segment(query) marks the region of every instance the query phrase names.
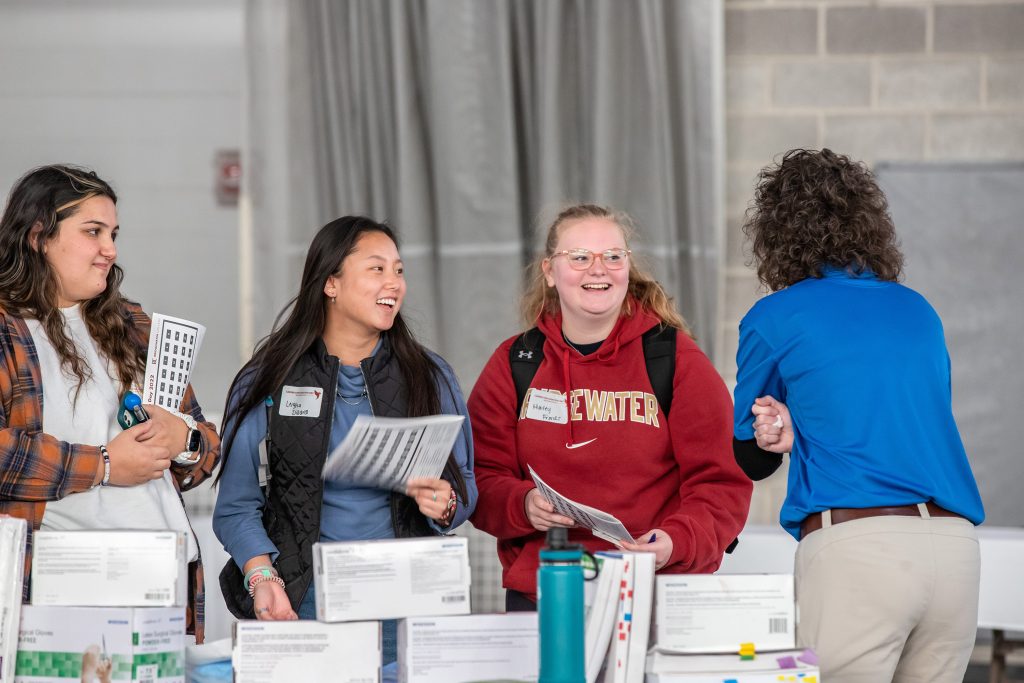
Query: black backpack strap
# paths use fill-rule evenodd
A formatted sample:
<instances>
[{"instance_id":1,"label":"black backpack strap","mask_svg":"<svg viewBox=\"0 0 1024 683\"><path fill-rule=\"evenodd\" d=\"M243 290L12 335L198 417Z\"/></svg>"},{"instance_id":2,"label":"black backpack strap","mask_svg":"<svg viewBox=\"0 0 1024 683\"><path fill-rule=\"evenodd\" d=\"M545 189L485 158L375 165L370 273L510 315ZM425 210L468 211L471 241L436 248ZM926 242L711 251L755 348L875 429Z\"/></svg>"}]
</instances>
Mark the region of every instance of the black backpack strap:
<instances>
[{"instance_id":1,"label":"black backpack strap","mask_svg":"<svg viewBox=\"0 0 1024 683\"><path fill-rule=\"evenodd\" d=\"M663 412L667 417L671 406L675 361L677 330L669 326L658 325L644 334L642 339L648 376L655 394ZM740 541L737 537L725 548L725 553L732 554Z\"/></svg>"},{"instance_id":2,"label":"black backpack strap","mask_svg":"<svg viewBox=\"0 0 1024 683\"><path fill-rule=\"evenodd\" d=\"M642 340L646 366L648 377L657 400L666 417L670 410L672 399L676 349L677 329L666 325L658 325L644 333Z\"/></svg>"},{"instance_id":3,"label":"black backpack strap","mask_svg":"<svg viewBox=\"0 0 1024 683\"><path fill-rule=\"evenodd\" d=\"M516 415L519 417L526 394L543 358L543 348L545 336L536 326L516 337L510 349L510 358L511 372L516 391L517 400Z\"/></svg>"}]
</instances>

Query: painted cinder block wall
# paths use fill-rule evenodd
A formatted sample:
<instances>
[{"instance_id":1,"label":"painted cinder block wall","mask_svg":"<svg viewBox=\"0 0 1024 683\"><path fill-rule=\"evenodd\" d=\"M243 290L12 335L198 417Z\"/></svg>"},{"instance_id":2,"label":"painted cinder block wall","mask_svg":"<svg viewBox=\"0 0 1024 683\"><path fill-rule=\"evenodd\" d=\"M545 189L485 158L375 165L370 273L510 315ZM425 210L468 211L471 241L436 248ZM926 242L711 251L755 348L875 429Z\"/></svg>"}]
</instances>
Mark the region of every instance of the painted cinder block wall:
<instances>
[{"instance_id":1,"label":"painted cinder block wall","mask_svg":"<svg viewBox=\"0 0 1024 683\"><path fill-rule=\"evenodd\" d=\"M717 357L720 371L730 386L734 383L738 321L762 292L747 261L741 228L758 169L792 147L828 147L874 164L880 161L1024 161L1024 0L957 1L925 0L882 1L856 0L725 0L727 191L726 195L727 241L725 292ZM774 523L786 488L785 468L756 487L750 518L751 523Z\"/></svg>"}]
</instances>

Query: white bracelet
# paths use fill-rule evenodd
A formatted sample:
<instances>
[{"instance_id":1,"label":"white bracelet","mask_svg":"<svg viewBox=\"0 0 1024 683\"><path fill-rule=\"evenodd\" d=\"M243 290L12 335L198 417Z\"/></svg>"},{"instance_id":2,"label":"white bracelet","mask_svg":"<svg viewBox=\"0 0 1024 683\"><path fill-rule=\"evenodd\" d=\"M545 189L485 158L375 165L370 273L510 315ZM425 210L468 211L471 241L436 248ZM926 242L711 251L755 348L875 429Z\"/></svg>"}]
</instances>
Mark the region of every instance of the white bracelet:
<instances>
[{"instance_id":1,"label":"white bracelet","mask_svg":"<svg viewBox=\"0 0 1024 683\"><path fill-rule=\"evenodd\" d=\"M106 445L99 446L104 462L104 474L100 484L101 486L105 486L109 485L110 473L110 457Z\"/></svg>"}]
</instances>

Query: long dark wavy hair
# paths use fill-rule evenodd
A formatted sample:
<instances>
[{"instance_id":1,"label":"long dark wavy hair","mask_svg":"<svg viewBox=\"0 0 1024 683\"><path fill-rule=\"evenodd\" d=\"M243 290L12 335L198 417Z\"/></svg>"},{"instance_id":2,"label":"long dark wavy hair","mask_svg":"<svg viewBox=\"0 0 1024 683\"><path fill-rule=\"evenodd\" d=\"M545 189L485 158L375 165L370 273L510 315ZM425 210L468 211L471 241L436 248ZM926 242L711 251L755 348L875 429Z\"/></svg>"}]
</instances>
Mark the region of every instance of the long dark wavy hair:
<instances>
[{"instance_id":1,"label":"long dark wavy hair","mask_svg":"<svg viewBox=\"0 0 1024 683\"><path fill-rule=\"evenodd\" d=\"M751 245L758 278L769 291L777 291L806 278L821 278L823 266L831 266L857 274L870 270L881 280L898 281L902 275L903 260L886 199L873 174L864 164L827 149L818 150L794 149L785 153L781 161L761 170L752 207L748 210L743 230Z\"/></svg>"},{"instance_id":2,"label":"long dark wavy hair","mask_svg":"<svg viewBox=\"0 0 1024 683\"><path fill-rule=\"evenodd\" d=\"M61 222L76 214L83 202L97 196L107 197L116 205L117 197L110 185L90 169L64 164L38 167L23 175L12 188L0 222L0 304L10 315L39 320L61 362L62 370L77 381L76 399L83 383L91 377L90 368L77 347L65 331L65 322L59 307L59 277L45 257L43 246L58 236ZM127 300L119 293L124 271L114 262L108 272L104 291L92 299L81 303L81 315L91 336L102 353L114 366L123 391L144 376L146 350L130 332L132 325L126 310Z\"/></svg>"},{"instance_id":3,"label":"long dark wavy hair","mask_svg":"<svg viewBox=\"0 0 1024 683\"><path fill-rule=\"evenodd\" d=\"M328 223L314 237L307 253L298 294L278 314L271 333L257 344L253 356L236 375L229 390L222 430L222 464L230 454L235 428L248 413L276 391L298 360L324 333L328 300L324 292L324 285L330 276L340 274L344 259L353 252L361 235L372 232L381 232L398 245L397 237L388 225L362 216L345 216ZM441 409L438 382L448 382L426 349L416 341L399 311L391 328L383 332L398 363L406 385L408 417L438 414ZM467 501L466 486L459 469L450 458L447 470L462 501ZM240 397L234 398L235 391L240 389ZM223 464L217 479L224 474Z\"/></svg>"}]
</instances>

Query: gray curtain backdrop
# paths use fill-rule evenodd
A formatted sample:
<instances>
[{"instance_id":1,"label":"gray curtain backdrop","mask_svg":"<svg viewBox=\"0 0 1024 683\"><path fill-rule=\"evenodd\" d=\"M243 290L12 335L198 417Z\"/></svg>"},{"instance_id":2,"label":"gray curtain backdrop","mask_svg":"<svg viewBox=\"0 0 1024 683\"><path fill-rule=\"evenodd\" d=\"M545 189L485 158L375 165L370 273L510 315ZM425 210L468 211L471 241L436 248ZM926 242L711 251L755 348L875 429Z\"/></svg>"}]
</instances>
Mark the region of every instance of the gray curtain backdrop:
<instances>
[{"instance_id":1,"label":"gray curtain backdrop","mask_svg":"<svg viewBox=\"0 0 1024 683\"><path fill-rule=\"evenodd\" d=\"M629 211L641 230L633 246L677 301L709 355L713 350L722 256L722 0L435 0L304 0L256 0L248 5L249 70L247 152L251 281L242 304L250 307L251 338L267 333L274 312L294 293L307 243L318 226L342 214L361 213L391 222L398 230L410 284L405 313L421 339L447 357L468 389L496 344L520 328L516 311L525 266L537 245L536 235L566 203L586 200Z\"/></svg>"}]
</instances>

